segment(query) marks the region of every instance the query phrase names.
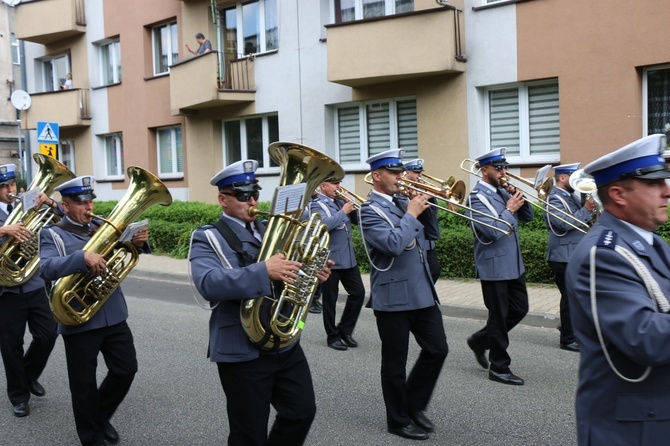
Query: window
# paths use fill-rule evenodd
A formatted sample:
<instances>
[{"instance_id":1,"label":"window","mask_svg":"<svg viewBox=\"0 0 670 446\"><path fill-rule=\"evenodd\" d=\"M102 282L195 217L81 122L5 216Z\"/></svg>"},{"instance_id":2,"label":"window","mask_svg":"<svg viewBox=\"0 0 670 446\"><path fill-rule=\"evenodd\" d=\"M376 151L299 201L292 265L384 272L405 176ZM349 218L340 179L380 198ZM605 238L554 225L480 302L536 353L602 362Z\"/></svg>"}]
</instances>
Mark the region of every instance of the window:
<instances>
[{"instance_id":1,"label":"window","mask_svg":"<svg viewBox=\"0 0 670 446\"><path fill-rule=\"evenodd\" d=\"M11 38L12 56L12 63L16 65L20 65L21 61L20 52L20 43L16 38L14 33L11 33L10 40Z\"/></svg>"},{"instance_id":2,"label":"window","mask_svg":"<svg viewBox=\"0 0 670 446\"><path fill-rule=\"evenodd\" d=\"M226 121L223 124L223 133L224 165L228 165L234 162L244 159L253 159L259 161L259 169L271 167L278 167L277 163L271 159L266 149L271 143L279 140L278 119L277 115L262 116L252 117L240 120Z\"/></svg>"},{"instance_id":3,"label":"window","mask_svg":"<svg viewBox=\"0 0 670 446\"><path fill-rule=\"evenodd\" d=\"M180 126L176 126L157 129L157 142L159 173L159 177L164 178L183 178L183 162L182 135Z\"/></svg>"},{"instance_id":4,"label":"window","mask_svg":"<svg viewBox=\"0 0 670 446\"><path fill-rule=\"evenodd\" d=\"M75 159L75 151L74 140L61 140L59 143L58 153L58 157L59 161L63 163L67 168L73 172L76 172Z\"/></svg>"},{"instance_id":5,"label":"window","mask_svg":"<svg viewBox=\"0 0 670 446\"><path fill-rule=\"evenodd\" d=\"M51 91L57 91L62 88L65 83L67 74L71 72L70 53L41 60L43 68L44 91L48 92Z\"/></svg>"},{"instance_id":6,"label":"window","mask_svg":"<svg viewBox=\"0 0 670 446\"><path fill-rule=\"evenodd\" d=\"M105 153L104 157L105 161L105 176L107 179L124 178L123 151L122 136L120 133L101 136L104 140L104 147Z\"/></svg>"},{"instance_id":7,"label":"window","mask_svg":"<svg viewBox=\"0 0 670 446\"><path fill-rule=\"evenodd\" d=\"M220 10L221 21L224 27L222 48L229 53L234 53L237 58L245 55L259 53L278 49L278 13L277 0L257 0L244 3L240 2L231 8Z\"/></svg>"},{"instance_id":8,"label":"window","mask_svg":"<svg viewBox=\"0 0 670 446\"><path fill-rule=\"evenodd\" d=\"M100 61L101 83L103 85L117 84L121 82L121 52L120 41L118 39L106 40L98 43L100 52Z\"/></svg>"},{"instance_id":9,"label":"window","mask_svg":"<svg viewBox=\"0 0 670 446\"><path fill-rule=\"evenodd\" d=\"M154 60L154 75L166 73L169 71L168 67L178 62L178 37L177 24L175 22L153 28L152 32Z\"/></svg>"},{"instance_id":10,"label":"window","mask_svg":"<svg viewBox=\"0 0 670 446\"><path fill-rule=\"evenodd\" d=\"M333 0L335 19L335 23L340 23L368 18L378 17L414 11L414 0Z\"/></svg>"},{"instance_id":11,"label":"window","mask_svg":"<svg viewBox=\"0 0 670 446\"><path fill-rule=\"evenodd\" d=\"M560 157L559 89L557 79L547 82L529 83L487 90L488 131L489 135L488 148L507 147L507 157L512 159L516 162L552 162L559 161Z\"/></svg>"},{"instance_id":12,"label":"window","mask_svg":"<svg viewBox=\"0 0 670 446\"><path fill-rule=\"evenodd\" d=\"M338 107L335 114L337 133L337 144L340 164L364 165L366 159L375 154L394 148L401 148L405 150L404 158L413 158L418 156L418 143L416 99L397 99L391 100L351 104Z\"/></svg>"},{"instance_id":13,"label":"window","mask_svg":"<svg viewBox=\"0 0 670 446\"><path fill-rule=\"evenodd\" d=\"M670 66L648 68L644 71L643 84L643 97L647 99L643 103L643 115L646 122L646 130L648 135L659 133L664 134L670 138Z\"/></svg>"}]
</instances>

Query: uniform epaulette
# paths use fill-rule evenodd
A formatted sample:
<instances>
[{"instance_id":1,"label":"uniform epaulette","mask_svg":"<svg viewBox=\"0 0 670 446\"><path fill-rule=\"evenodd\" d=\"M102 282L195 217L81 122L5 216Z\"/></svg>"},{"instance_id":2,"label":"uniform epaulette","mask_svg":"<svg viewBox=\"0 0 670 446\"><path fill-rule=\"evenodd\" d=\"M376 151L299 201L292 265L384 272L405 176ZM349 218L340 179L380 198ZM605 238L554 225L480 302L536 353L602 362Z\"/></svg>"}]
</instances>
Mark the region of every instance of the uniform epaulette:
<instances>
[{"instance_id":1,"label":"uniform epaulette","mask_svg":"<svg viewBox=\"0 0 670 446\"><path fill-rule=\"evenodd\" d=\"M612 249L616 249L615 248L617 244L617 240L618 236L614 231L608 229L603 231L600 236L597 243L597 247L604 247Z\"/></svg>"},{"instance_id":2,"label":"uniform epaulette","mask_svg":"<svg viewBox=\"0 0 670 446\"><path fill-rule=\"evenodd\" d=\"M472 189L471 192L471 194L475 194L479 193L479 190L477 189Z\"/></svg>"}]
</instances>

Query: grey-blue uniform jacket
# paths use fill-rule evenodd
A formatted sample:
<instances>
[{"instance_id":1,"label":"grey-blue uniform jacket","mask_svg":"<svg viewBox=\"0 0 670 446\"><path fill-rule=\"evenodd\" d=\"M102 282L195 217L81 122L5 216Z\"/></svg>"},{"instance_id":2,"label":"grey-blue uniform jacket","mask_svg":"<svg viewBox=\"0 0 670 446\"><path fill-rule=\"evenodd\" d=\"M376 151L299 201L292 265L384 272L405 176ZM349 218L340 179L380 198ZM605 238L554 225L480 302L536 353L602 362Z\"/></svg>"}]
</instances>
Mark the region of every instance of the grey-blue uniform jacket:
<instances>
[{"instance_id":1,"label":"grey-blue uniform jacket","mask_svg":"<svg viewBox=\"0 0 670 446\"><path fill-rule=\"evenodd\" d=\"M45 227L40 234L40 275L45 282L49 283L54 282L58 279L73 274L86 273L88 268L84 259L85 252L83 248L90 239L90 235L75 234L56 225ZM113 326L126 320L128 316L128 308L120 285L112 294L98 312L87 322L81 325L73 326L58 324L58 333L63 335L78 333L104 327ZM65 251L65 255L61 256L57 244L58 236L62 241ZM150 251L148 247L144 250L138 249L140 253ZM92 226L96 226L95 221Z\"/></svg>"},{"instance_id":2,"label":"grey-blue uniform jacket","mask_svg":"<svg viewBox=\"0 0 670 446\"><path fill-rule=\"evenodd\" d=\"M265 261L255 262L261 247L261 242L251 235L243 226L222 214L222 217L241 241L243 250L249 255L244 262L244 268L240 267L238 256L215 227L211 225L202 226L193 233L189 255L193 283L205 300L217 305L212 311L209 323L209 357L212 362L243 362L259 358L259 348L253 345L243 328L240 319L240 310L241 300L273 295ZM208 234L218 242L225 260L225 266L206 237ZM266 227L255 221L257 231L262 237Z\"/></svg>"},{"instance_id":3,"label":"grey-blue uniform jacket","mask_svg":"<svg viewBox=\"0 0 670 446\"><path fill-rule=\"evenodd\" d=\"M518 231L518 219L524 221L532 221L534 213L531 205L526 201L516 213L510 212L506 207L506 203L512 196L503 189L498 188L503 198L480 181L468 196L468 206L476 210L499 218L511 224L514 230L509 236L501 232L477 223L470 223L474 234L474 251L477 277L482 280L491 281L512 280L517 279L526 271L521 254ZM502 229L509 230L509 227L501 222L495 221L481 214L468 212L469 216L474 219Z\"/></svg>"},{"instance_id":4,"label":"grey-blue uniform jacket","mask_svg":"<svg viewBox=\"0 0 670 446\"><path fill-rule=\"evenodd\" d=\"M561 188L554 186L547 200L551 206L547 206L549 211L544 213L545 225L549 232L549 237L546 258L547 261L554 262L567 263L572 253L585 234L584 233L570 225L565 221L585 230L589 230L588 226L580 224L578 221L588 223L592 218L592 213L582 206L576 196ZM577 221L557 211L556 208L564 211L573 216ZM557 218L556 215L562 219Z\"/></svg>"},{"instance_id":5,"label":"grey-blue uniform jacket","mask_svg":"<svg viewBox=\"0 0 670 446\"><path fill-rule=\"evenodd\" d=\"M428 210L421 214L418 219L396 207L393 203L374 191L360 209L360 227L372 261L371 270L371 307L377 311L404 311L425 308L435 305L438 300L429 269L424 249L427 234L432 237L440 231L432 218L421 218ZM401 197L406 211L408 199Z\"/></svg>"},{"instance_id":6,"label":"grey-blue uniform jacket","mask_svg":"<svg viewBox=\"0 0 670 446\"><path fill-rule=\"evenodd\" d=\"M358 215L354 211L348 215L331 199L319 193L317 198L309 203L310 214L317 213L319 214L323 223L329 228L330 246L330 258L336 263L331 269L349 269L357 266L351 234L351 215Z\"/></svg>"},{"instance_id":7,"label":"grey-blue uniform jacket","mask_svg":"<svg viewBox=\"0 0 670 446\"><path fill-rule=\"evenodd\" d=\"M577 433L580 445L667 445L670 438L670 314L657 312L644 284L629 262L612 248L617 244L623 246L645 265L666 296L670 298L670 248L654 234L654 245L659 240L665 260L632 228L607 212L603 212L599 220L585 236L577 247L568 264L566 276L573 329L580 345L579 381L576 398ZM590 250L595 244L599 246L596 257L596 298L599 324L609 354L616 368L627 378L640 378L648 365L653 368L644 382L630 383L616 376L608 364L597 337L590 299Z\"/></svg>"}]
</instances>

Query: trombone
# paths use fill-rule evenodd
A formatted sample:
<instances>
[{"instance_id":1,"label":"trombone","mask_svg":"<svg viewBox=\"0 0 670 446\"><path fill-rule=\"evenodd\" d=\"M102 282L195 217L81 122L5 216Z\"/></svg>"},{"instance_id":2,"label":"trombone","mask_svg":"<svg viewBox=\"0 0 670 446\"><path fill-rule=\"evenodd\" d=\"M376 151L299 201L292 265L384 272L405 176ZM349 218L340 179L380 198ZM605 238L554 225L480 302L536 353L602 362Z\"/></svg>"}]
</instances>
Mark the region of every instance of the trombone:
<instances>
[{"instance_id":1,"label":"trombone","mask_svg":"<svg viewBox=\"0 0 670 446\"><path fill-rule=\"evenodd\" d=\"M356 210L360 209L362 203L367 200L351 191L340 185L340 186L335 192L336 197L348 202L352 203Z\"/></svg>"},{"instance_id":2,"label":"trombone","mask_svg":"<svg viewBox=\"0 0 670 446\"><path fill-rule=\"evenodd\" d=\"M509 236L514 230L512 225L508 222L492 215L461 204L465 201L465 186L463 182L459 180L452 185L446 192L440 188L426 183L410 180L404 178L397 181L400 190L400 194L408 195L407 190L413 190L417 192L434 198L443 200L448 203L448 207L440 206L439 204L428 202L429 205L466 219L475 223L480 224ZM507 226L509 230L502 229L493 225L484 222L467 216L456 211L453 207L462 208L469 212L484 216ZM363 181L372 184L371 173L368 173Z\"/></svg>"},{"instance_id":3,"label":"trombone","mask_svg":"<svg viewBox=\"0 0 670 446\"><path fill-rule=\"evenodd\" d=\"M536 191L536 195L529 193L530 196L542 204L529 200L524 196L525 201L582 233L588 232L588 224L578 219L568 212L548 202L547 198L553 187L553 178L547 177L537 186L531 181L507 171L505 176L501 177L500 181L504 185L510 185L518 189L522 189L509 180L513 179L528 186ZM478 163L470 159L466 159L461 162L460 168L465 171L481 178L482 176L480 167L475 169ZM470 168L466 167L467 163L470 163ZM570 218L572 222L563 217ZM578 226L574 222L583 226ZM551 208L553 212L548 209Z\"/></svg>"}]
</instances>

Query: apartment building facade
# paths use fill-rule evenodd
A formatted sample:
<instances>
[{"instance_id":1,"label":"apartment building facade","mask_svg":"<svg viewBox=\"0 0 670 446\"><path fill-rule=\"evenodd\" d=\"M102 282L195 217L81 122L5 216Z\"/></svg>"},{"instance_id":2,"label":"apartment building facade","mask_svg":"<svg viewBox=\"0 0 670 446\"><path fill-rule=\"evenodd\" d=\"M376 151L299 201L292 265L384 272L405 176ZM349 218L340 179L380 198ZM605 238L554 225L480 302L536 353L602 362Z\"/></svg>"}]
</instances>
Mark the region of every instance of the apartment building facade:
<instances>
[{"instance_id":1,"label":"apartment building facade","mask_svg":"<svg viewBox=\"0 0 670 446\"><path fill-rule=\"evenodd\" d=\"M14 12L11 0L0 3L0 97L4 97L5 101L0 110L0 164L18 164L20 160L20 153L25 147L23 135L19 128L19 114L11 101L11 97L14 91L23 89L23 85L21 65L21 44L15 37L13 28L14 22L13 18ZM19 147L19 138L21 138L21 147Z\"/></svg>"}]
</instances>

